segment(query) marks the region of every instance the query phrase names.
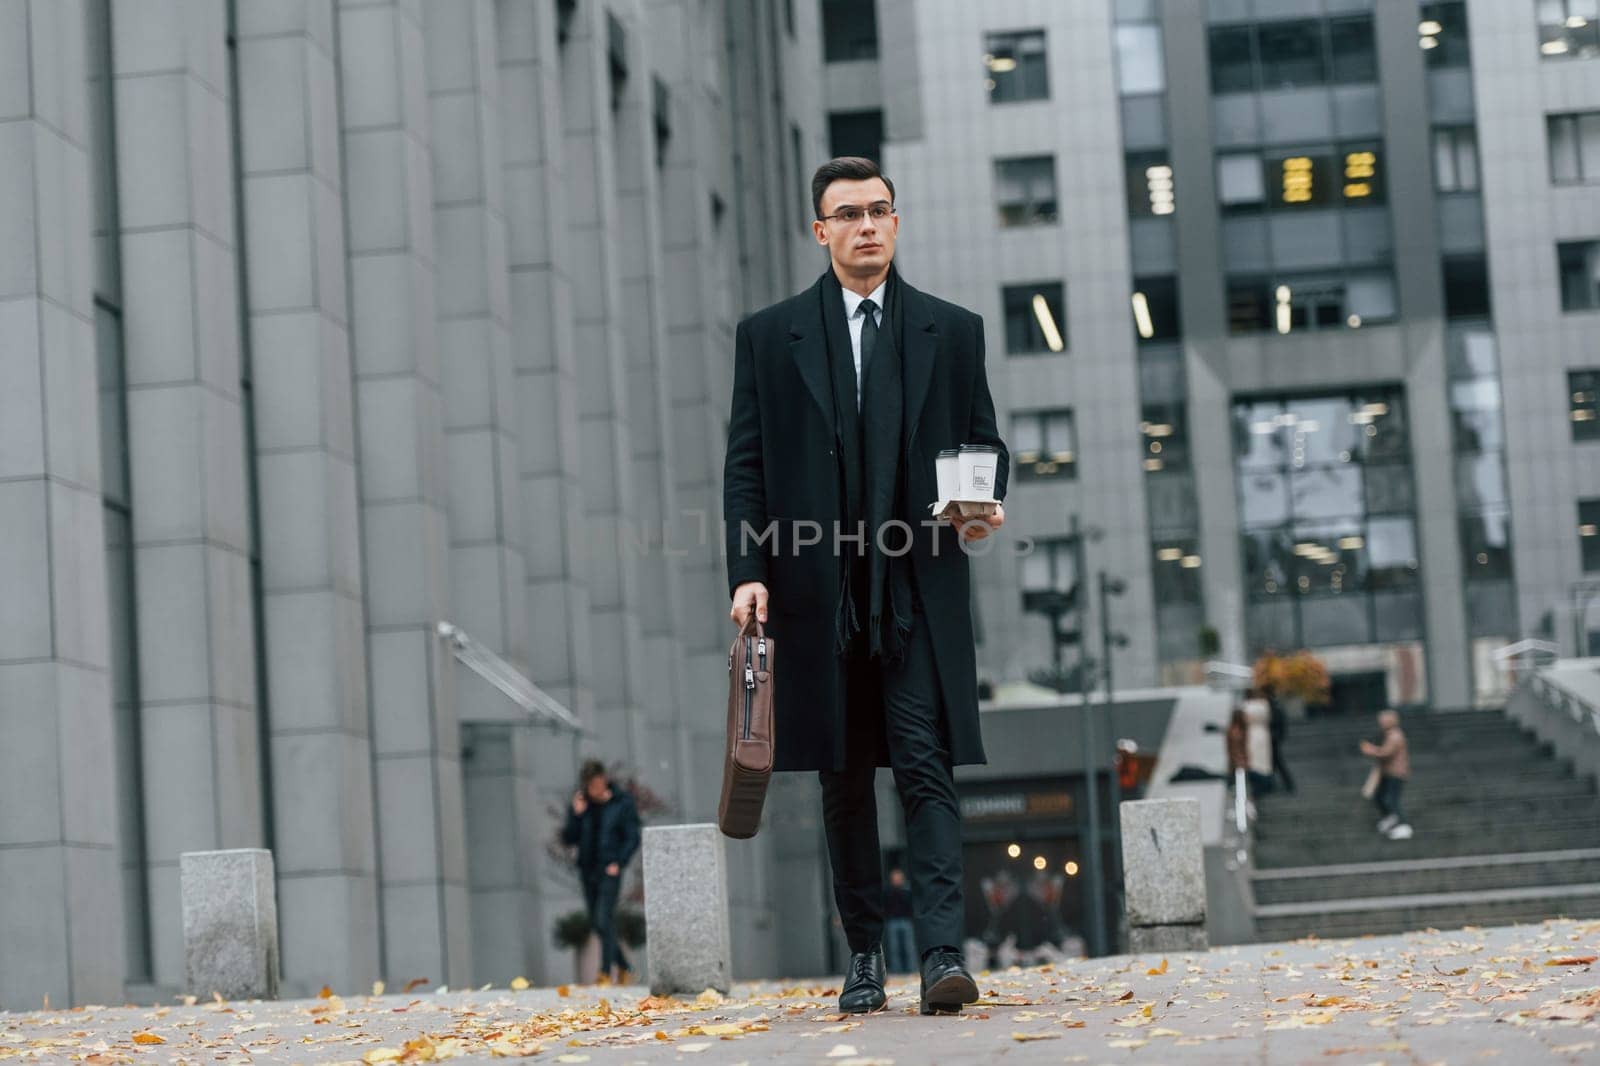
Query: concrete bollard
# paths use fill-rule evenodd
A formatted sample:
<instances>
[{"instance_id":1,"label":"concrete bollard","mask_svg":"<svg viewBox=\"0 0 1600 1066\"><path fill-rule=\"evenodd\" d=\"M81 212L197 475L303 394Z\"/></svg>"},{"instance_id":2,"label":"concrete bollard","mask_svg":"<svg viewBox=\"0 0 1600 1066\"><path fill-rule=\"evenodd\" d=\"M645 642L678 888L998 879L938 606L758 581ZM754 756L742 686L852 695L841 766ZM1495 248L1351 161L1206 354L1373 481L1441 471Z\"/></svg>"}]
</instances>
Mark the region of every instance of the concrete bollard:
<instances>
[{"instance_id":1,"label":"concrete bollard","mask_svg":"<svg viewBox=\"0 0 1600 1066\"><path fill-rule=\"evenodd\" d=\"M217 993L228 999L276 999L279 985L279 953L273 858L270 851L254 849L183 853L179 860L187 990L202 998Z\"/></svg>"},{"instance_id":2,"label":"concrete bollard","mask_svg":"<svg viewBox=\"0 0 1600 1066\"><path fill-rule=\"evenodd\" d=\"M1120 807L1125 895L1130 947L1134 953L1207 950L1205 876L1199 801L1191 799L1161 799L1124 802Z\"/></svg>"},{"instance_id":3,"label":"concrete bollard","mask_svg":"<svg viewBox=\"0 0 1600 1066\"><path fill-rule=\"evenodd\" d=\"M731 986L731 944L726 854L723 835L714 823L674 826L648 827L643 830L643 864L650 992L655 995L696 994L709 987L728 994Z\"/></svg>"}]
</instances>

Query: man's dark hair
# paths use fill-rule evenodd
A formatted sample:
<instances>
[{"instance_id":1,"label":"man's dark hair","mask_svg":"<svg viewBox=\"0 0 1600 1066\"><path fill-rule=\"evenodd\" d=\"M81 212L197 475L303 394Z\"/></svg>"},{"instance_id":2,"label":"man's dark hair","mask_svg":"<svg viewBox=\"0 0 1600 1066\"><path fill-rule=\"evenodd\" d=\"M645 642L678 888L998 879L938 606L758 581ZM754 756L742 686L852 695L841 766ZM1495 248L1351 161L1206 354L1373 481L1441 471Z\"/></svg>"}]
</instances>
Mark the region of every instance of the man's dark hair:
<instances>
[{"instance_id":1,"label":"man's dark hair","mask_svg":"<svg viewBox=\"0 0 1600 1066\"><path fill-rule=\"evenodd\" d=\"M868 180L874 178L881 179L888 188L891 204L896 196L893 182L883 174L875 161L864 157L845 156L831 159L816 170L812 180L812 195L815 217L822 218L822 200L827 187L837 180Z\"/></svg>"},{"instance_id":2,"label":"man's dark hair","mask_svg":"<svg viewBox=\"0 0 1600 1066\"><path fill-rule=\"evenodd\" d=\"M580 770L580 781L586 786L591 780L606 774L605 765L598 759L589 759L584 762Z\"/></svg>"}]
</instances>

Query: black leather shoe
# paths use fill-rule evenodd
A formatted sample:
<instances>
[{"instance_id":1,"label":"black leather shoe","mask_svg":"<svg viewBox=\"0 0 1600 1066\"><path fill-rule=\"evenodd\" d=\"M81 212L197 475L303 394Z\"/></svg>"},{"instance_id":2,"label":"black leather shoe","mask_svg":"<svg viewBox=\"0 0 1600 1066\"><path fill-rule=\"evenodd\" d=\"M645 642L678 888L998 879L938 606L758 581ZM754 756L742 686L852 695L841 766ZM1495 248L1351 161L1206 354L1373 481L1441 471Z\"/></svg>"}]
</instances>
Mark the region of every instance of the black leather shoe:
<instances>
[{"instance_id":1,"label":"black leather shoe","mask_svg":"<svg viewBox=\"0 0 1600 1066\"><path fill-rule=\"evenodd\" d=\"M839 1012L849 1014L874 1012L882 1009L887 1002L884 988L885 974L885 961L881 946L877 946L867 952L851 954L839 1001Z\"/></svg>"},{"instance_id":2,"label":"black leather shoe","mask_svg":"<svg viewBox=\"0 0 1600 1066\"><path fill-rule=\"evenodd\" d=\"M921 972L921 1014L958 1013L963 1005L978 1000L978 987L965 966L962 956L954 950L941 948L930 951L923 961Z\"/></svg>"}]
</instances>

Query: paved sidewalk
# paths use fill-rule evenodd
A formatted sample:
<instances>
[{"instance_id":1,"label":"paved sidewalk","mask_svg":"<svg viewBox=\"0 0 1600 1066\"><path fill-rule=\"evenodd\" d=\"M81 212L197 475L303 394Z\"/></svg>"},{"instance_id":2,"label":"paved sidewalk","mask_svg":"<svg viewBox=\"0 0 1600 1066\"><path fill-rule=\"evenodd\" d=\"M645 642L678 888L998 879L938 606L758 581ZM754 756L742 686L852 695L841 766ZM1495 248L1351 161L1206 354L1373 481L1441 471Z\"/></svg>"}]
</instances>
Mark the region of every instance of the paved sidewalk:
<instances>
[{"instance_id":1,"label":"paved sidewalk","mask_svg":"<svg viewBox=\"0 0 1600 1066\"><path fill-rule=\"evenodd\" d=\"M835 986L738 985L733 997L649 999L641 989L531 989L365 996L284 1002L0 1013L0 1063L383 1063L531 1056L530 1062L617 1064L812 1063L834 1066L940 1063L1267 1063L1372 1064L1600 1062L1600 922L1554 922L1543 925L1219 949L1203 954L1113 958L981 975L982 1001L958 1017L917 1016L915 982L896 980L886 1012L862 1019L834 1014Z\"/></svg>"}]
</instances>

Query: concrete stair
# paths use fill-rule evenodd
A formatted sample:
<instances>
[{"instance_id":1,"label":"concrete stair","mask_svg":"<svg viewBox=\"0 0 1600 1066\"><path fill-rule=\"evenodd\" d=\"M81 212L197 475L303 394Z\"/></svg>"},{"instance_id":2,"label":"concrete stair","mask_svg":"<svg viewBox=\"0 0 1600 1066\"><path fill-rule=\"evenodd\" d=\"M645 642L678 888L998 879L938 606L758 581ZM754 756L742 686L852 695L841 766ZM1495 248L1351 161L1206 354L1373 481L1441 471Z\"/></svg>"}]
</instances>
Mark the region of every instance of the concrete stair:
<instances>
[{"instance_id":1,"label":"concrete stair","mask_svg":"<svg viewBox=\"0 0 1600 1066\"><path fill-rule=\"evenodd\" d=\"M1315 719L1291 723L1284 749L1299 791L1295 794L1271 793L1257 800L1253 881L1257 939L1268 940L1392 933L1408 930L1539 921L1551 917L1600 917L1600 798L1592 782L1580 777L1498 711L1451 711L1411 713L1404 718L1413 771L1401 803L1416 834L1409 841L1391 841L1374 831L1378 812L1358 794L1369 763L1358 754L1358 741L1377 738L1373 719Z\"/></svg>"}]
</instances>

